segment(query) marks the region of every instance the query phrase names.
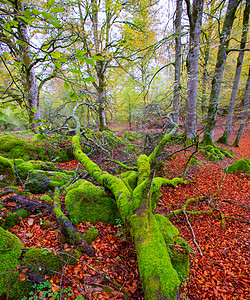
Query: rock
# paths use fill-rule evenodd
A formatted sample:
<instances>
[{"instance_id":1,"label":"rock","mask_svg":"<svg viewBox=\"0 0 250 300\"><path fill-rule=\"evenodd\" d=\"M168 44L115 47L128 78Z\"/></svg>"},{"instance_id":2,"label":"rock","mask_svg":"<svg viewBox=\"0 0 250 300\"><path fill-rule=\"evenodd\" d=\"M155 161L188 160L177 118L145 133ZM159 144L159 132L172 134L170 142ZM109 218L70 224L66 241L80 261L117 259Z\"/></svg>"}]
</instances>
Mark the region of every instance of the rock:
<instances>
[{"instance_id":1,"label":"rock","mask_svg":"<svg viewBox=\"0 0 250 300\"><path fill-rule=\"evenodd\" d=\"M120 218L120 216L114 199L107 195L102 189L97 187L93 184L85 180L81 179L72 185L66 190L67 194L65 199L66 209L68 211L68 215L73 224L77 224L84 221L95 222L99 221L104 223L108 222L110 224L116 224L116 219Z\"/></svg>"},{"instance_id":2,"label":"rock","mask_svg":"<svg viewBox=\"0 0 250 300\"><path fill-rule=\"evenodd\" d=\"M56 186L57 187L61 187L62 186L72 179L74 175L74 171L56 172L48 171L36 170L32 170L28 172L28 174L27 181L25 185L25 189L34 194L39 194L44 193L49 190L54 190Z\"/></svg>"},{"instance_id":3,"label":"rock","mask_svg":"<svg viewBox=\"0 0 250 300\"><path fill-rule=\"evenodd\" d=\"M5 188L3 187L14 185L16 182L16 178L13 166L12 165L9 160L5 158L0 155L0 189Z\"/></svg>"}]
</instances>

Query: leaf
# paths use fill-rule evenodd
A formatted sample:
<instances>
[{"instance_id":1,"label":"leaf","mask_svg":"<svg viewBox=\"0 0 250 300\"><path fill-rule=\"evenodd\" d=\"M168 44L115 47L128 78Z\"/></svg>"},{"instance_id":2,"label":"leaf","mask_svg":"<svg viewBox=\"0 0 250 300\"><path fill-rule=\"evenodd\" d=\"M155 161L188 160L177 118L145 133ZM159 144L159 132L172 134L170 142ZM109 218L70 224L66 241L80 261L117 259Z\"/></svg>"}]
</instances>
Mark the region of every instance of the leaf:
<instances>
[{"instance_id":1,"label":"leaf","mask_svg":"<svg viewBox=\"0 0 250 300\"><path fill-rule=\"evenodd\" d=\"M57 68L60 69L61 69L62 66L61 65L59 62L55 61L54 63Z\"/></svg>"},{"instance_id":2,"label":"leaf","mask_svg":"<svg viewBox=\"0 0 250 300\"><path fill-rule=\"evenodd\" d=\"M42 12L36 9L33 9L32 12L33 15L38 16L40 14L42 14Z\"/></svg>"},{"instance_id":3,"label":"leaf","mask_svg":"<svg viewBox=\"0 0 250 300\"><path fill-rule=\"evenodd\" d=\"M87 51L78 49L76 51L76 56L80 56L88 54L87 53Z\"/></svg>"},{"instance_id":4,"label":"leaf","mask_svg":"<svg viewBox=\"0 0 250 300\"><path fill-rule=\"evenodd\" d=\"M42 12L43 17L46 19L50 19L56 21L55 15L54 17L52 14L46 12Z\"/></svg>"},{"instance_id":5,"label":"leaf","mask_svg":"<svg viewBox=\"0 0 250 300\"><path fill-rule=\"evenodd\" d=\"M55 293L59 290L59 286L53 283L51 287L52 292Z\"/></svg>"},{"instance_id":6,"label":"leaf","mask_svg":"<svg viewBox=\"0 0 250 300\"><path fill-rule=\"evenodd\" d=\"M75 74L81 74L81 71L77 69L70 69L69 71Z\"/></svg>"},{"instance_id":7,"label":"leaf","mask_svg":"<svg viewBox=\"0 0 250 300\"><path fill-rule=\"evenodd\" d=\"M78 100L79 98L79 96L74 92L70 92L69 95L72 100Z\"/></svg>"},{"instance_id":8,"label":"leaf","mask_svg":"<svg viewBox=\"0 0 250 300\"><path fill-rule=\"evenodd\" d=\"M57 59L61 57L62 55L62 53L58 51L54 51L56 52L52 52L50 55L54 58Z\"/></svg>"},{"instance_id":9,"label":"leaf","mask_svg":"<svg viewBox=\"0 0 250 300\"><path fill-rule=\"evenodd\" d=\"M102 56L103 55L98 53L96 54L91 58L95 61L103 61L106 59Z\"/></svg>"},{"instance_id":10,"label":"leaf","mask_svg":"<svg viewBox=\"0 0 250 300\"><path fill-rule=\"evenodd\" d=\"M29 226L32 226L34 222L34 219L28 219L28 222Z\"/></svg>"},{"instance_id":11,"label":"leaf","mask_svg":"<svg viewBox=\"0 0 250 300\"><path fill-rule=\"evenodd\" d=\"M25 274L21 273L19 276L19 280L20 282L24 282L26 278Z\"/></svg>"},{"instance_id":12,"label":"leaf","mask_svg":"<svg viewBox=\"0 0 250 300\"><path fill-rule=\"evenodd\" d=\"M59 7L55 7L51 9L50 12L55 12L55 13L59 12L63 12L64 10L64 8Z\"/></svg>"},{"instance_id":13,"label":"leaf","mask_svg":"<svg viewBox=\"0 0 250 300\"><path fill-rule=\"evenodd\" d=\"M47 5L49 9L53 4L54 4L55 0L48 0Z\"/></svg>"},{"instance_id":14,"label":"leaf","mask_svg":"<svg viewBox=\"0 0 250 300\"><path fill-rule=\"evenodd\" d=\"M94 77L92 76L88 77L87 77L83 79L83 82L89 83L90 82L95 82L96 81Z\"/></svg>"},{"instance_id":15,"label":"leaf","mask_svg":"<svg viewBox=\"0 0 250 300\"><path fill-rule=\"evenodd\" d=\"M27 238L28 237L32 237L33 235L33 233L26 233Z\"/></svg>"},{"instance_id":16,"label":"leaf","mask_svg":"<svg viewBox=\"0 0 250 300\"><path fill-rule=\"evenodd\" d=\"M64 87L67 91L69 89L70 85L69 83L65 81L64 83Z\"/></svg>"},{"instance_id":17,"label":"leaf","mask_svg":"<svg viewBox=\"0 0 250 300\"><path fill-rule=\"evenodd\" d=\"M94 66L95 66L95 64L93 60L89 58L85 58L86 63L91 65Z\"/></svg>"}]
</instances>

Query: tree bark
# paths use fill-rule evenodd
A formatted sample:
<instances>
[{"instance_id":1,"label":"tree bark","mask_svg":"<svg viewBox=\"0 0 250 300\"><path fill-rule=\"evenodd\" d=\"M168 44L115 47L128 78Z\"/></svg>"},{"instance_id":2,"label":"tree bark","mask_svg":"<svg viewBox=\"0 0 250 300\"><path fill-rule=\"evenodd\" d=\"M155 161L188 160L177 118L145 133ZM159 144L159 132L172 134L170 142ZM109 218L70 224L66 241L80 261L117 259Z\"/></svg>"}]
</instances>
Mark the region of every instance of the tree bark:
<instances>
[{"instance_id":1,"label":"tree bark","mask_svg":"<svg viewBox=\"0 0 250 300\"><path fill-rule=\"evenodd\" d=\"M222 80L227 54L228 47L230 35L233 24L235 18L235 14L238 6L241 0L229 0L228 4L225 18L222 31L220 37L220 44L217 55L217 60L214 75L213 77L211 91L208 112L206 120L206 127L204 131L203 142L205 144L210 144L213 140L214 130L216 123L216 116L219 97Z\"/></svg>"},{"instance_id":2,"label":"tree bark","mask_svg":"<svg viewBox=\"0 0 250 300\"><path fill-rule=\"evenodd\" d=\"M204 0L194 0L192 6L192 10L191 12L190 1L186 0L188 14L190 26L190 32L189 51L187 59L188 78L187 91L187 125L186 132L187 140L193 140L196 138L197 130L197 92L198 84L199 50L200 35L201 29L203 8Z\"/></svg>"},{"instance_id":3,"label":"tree bark","mask_svg":"<svg viewBox=\"0 0 250 300\"><path fill-rule=\"evenodd\" d=\"M175 82L174 87L173 108L173 121L177 124L179 125L179 104L181 84L180 80L181 76L181 26L182 6L182 0L176 0L176 15L174 23L175 35Z\"/></svg>"},{"instance_id":4,"label":"tree bark","mask_svg":"<svg viewBox=\"0 0 250 300\"><path fill-rule=\"evenodd\" d=\"M240 138L241 138L247 119L249 108L249 101L250 83L250 67L249 69L248 79L247 81L246 88L244 96L244 111L243 113L241 122L237 135L233 144L233 146L238 147L239 147Z\"/></svg>"},{"instance_id":5,"label":"tree bark","mask_svg":"<svg viewBox=\"0 0 250 300\"><path fill-rule=\"evenodd\" d=\"M249 28L249 20L250 6L250 2L246 0L246 4L244 12L242 34L240 46L240 51L237 59L237 63L235 75L233 85L228 113L224 132L222 136L218 141L225 144L228 144L228 140L230 136L231 132L231 128L234 110L237 92L240 78L241 72L244 56L245 51L244 50L246 46L247 40L247 36Z\"/></svg>"},{"instance_id":6,"label":"tree bark","mask_svg":"<svg viewBox=\"0 0 250 300\"><path fill-rule=\"evenodd\" d=\"M34 67L31 66L32 59L31 50L29 46L30 40L28 32L28 28L19 18L19 26L18 30L20 38L23 42L27 43L27 45L20 45L20 58L22 62L22 69L21 71L22 81L24 89L25 101L27 101L27 105L29 117L29 122L31 127L35 132L39 122L38 120L41 118L40 111L40 107L38 99L38 89L35 74ZM16 4L16 9L19 11L25 11L24 3L17 1Z\"/></svg>"},{"instance_id":7,"label":"tree bark","mask_svg":"<svg viewBox=\"0 0 250 300\"><path fill-rule=\"evenodd\" d=\"M133 171L132 177L136 187L129 185L130 180L126 180L113 176L108 173L103 171L81 151L80 144L78 135L73 137L72 142L75 156L82 164L99 185L106 187L114 196L116 200L118 209L125 225L132 237L136 247L140 276L145 298L149 300L164 299L176 299L179 291L180 279L188 275L189 266L188 257L189 247L184 240L177 236L179 231L164 216L152 214L159 200L160 195L159 191L162 184L175 186L179 183L185 183L182 178L177 178L170 180L163 178L153 178L153 174L150 169L151 165L163 149L166 143L177 130L177 124L168 135L167 133L162 140L150 156L142 155L137 159L138 172ZM179 253L173 247L176 241L183 248L183 252ZM172 232L173 236L169 233Z\"/></svg>"}]
</instances>

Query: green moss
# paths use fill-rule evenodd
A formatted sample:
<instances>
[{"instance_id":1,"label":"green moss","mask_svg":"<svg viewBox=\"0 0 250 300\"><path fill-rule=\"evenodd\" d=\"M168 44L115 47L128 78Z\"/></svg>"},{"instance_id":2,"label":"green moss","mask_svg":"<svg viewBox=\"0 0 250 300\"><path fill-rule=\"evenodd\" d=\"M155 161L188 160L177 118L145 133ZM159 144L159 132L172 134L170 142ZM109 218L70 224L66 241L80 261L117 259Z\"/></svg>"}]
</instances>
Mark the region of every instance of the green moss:
<instances>
[{"instance_id":1,"label":"green moss","mask_svg":"<svg viewBox=\"0 0 250 300\"><path fill-rule=\"evenodd\" d=\"M123 181L126 185L128 189L132 192L135 188L137 185L138 173L134 171L129 171L125 172L119 175L119 176Z\"/></svg>"},{"instance_id":2,"label":"green moss","mask_svg":"<svg viewBox=\"0 0 250 300\"><path fill-rule=\"evenodd\" d=\"M84 240L85 240L90 246L92 242L96 240L99 234L98 230L96 228L92 228L88 230L83 234L82 235Z\"/></svg>"},{"instance_id":3,"label":"green moss","mask_svg":"<svg viewBox=\"0 0 250 300\"><path fill-rule=\"evenodd\" d=\"M138 171L139 175L138 177L138 181L137 185L139 185L149 177L150 173L150 167L149 158L145 155L140 155L137 160Z\"/></svg>"},{"instance_id":4,"label":"green moss","mask_svg":"<svg viewBox=\"0 0 250 300\"><path fill-rule=\"evenodd\" d=\"M199 148L200 150L198 151L207 156L210 161L224 160L225 158L225 156L232 158L233 158L233 154L231 149L229 150L225 150L224 148L217 146L212 142L207 144L202 143L204 144L204 148L203 150L200 146Z\"/></svg>"},{"instance_id":5,"label":"green moss","mask_svg":"<svg viewBox=\"0 0 250 300\"><path fill-rule=\"evenodd\" d=\"M40 199L43 201L45 201L47 203L51 203L53 201L51 197L47 195L42 195Z\"/></svg>"},{"instance_id":6,"label":"green moss","mask_svg":"<svg viewBox=\"0 0 250 300\"><path fill-rule=\"evenodd\" d=\"M54 190L56 186L57 187L61 187L73 178L65 172L56 172L37 170L32 170L28 172L28 176L27 181L24 188L34 194L40 194L45 192L49 190Z\"/></svg>"},{"instance_id":7,"label":"green moss","mask_svg":"<svg viewBox=\"0 0 250 300\"><path fill-rule=\"evenodd\" d=\"M27 218L26 217L30 214L24 209L19 209L12 213L13 212L8 212L7 217L0 219L0 226L6 229L9 228L11 228L19 223L21 219Z\"/></svg>"},{"instance_id":8,"label":"green moss","mask_svg":"<svg viewBox=\"0 0 250 300\"><path fill-rule=\"evenodd\" d=\"M23 246L21 242L16 236L0 227L0 296L9 295L11 298L15 295L15 292L13 288L17 281L19 283L18 273L14 274L8 271L16 270L16 267L19 263L19 259L21 255ZM19 298L12 298L14 299L21 299Z\"/></svg>"},{"instance_id":9,"label":"green moss","mask_svg":"<svg viewBox=\"0 0 250 300\"><path fill-rule=\"evenodd\" d=\"M164 216L159 214L155 214L155 217L161 230L161 232L167 244L173 244L173 238L179 235L179 230Z\"/></svg>"},{"instance_id":10,"label":"green moss","mask_svg":"<svg viewBox=\"0 0 250 300\"><path fill-rule=\"evenodd\" d=\"M177 271L180 281L183 281L187 279L189 272L189 254L191 250L190 246L183 238L179 237L175 237L173 240L173 244L168 246L168 250L171 260L173 266L176 271Z\"/></svg>"},{"instance_id":11,"label":"green moss","mask_svg":"<svg viewBox=\"0 0 250 300\"><path fill-rule=\"evenodd\" d=\"M32 141L36 141L45 140L48 138L46 134L42 133L39 133L35 134L35 135L32 139Z\"/></svg>"},{"instance_id":12,"label":"green moss","mask_svg":"<svg viewBox=\"0 0 250 300\"><path fill-rule=\"evenodd\" d=\"M54 271L58 272L62 268L62 264L61 260L59 256L54 254L53 252L47 249L30 248L23 256L22 265L23 263L23 265L32 267L33 272L38 275L53 274L54 274Z\"/></svg>"},{"instance_id":13,"label":"green moss","mask_svg":"<svg viewBox=\"0 0 250 300\"><path fill-rule=\"evenodd\" d=\"M115 219L120 217L119 215L115 201L111 198L101 189L89 182L84 180L80 185L77 182L69 188L65 199L66 209L68 212L69 217L73 224L77 224L83 221L95 222L99 221L104 223L108 222L111 224L115 224Z\"/></svg>"},{"instance_id":14,"label":"green moss","mask_svg":"<svg viewBox=\"0 0 250 300\"><path fill-rule=\"evenodd\" d=\"M188 164L188 165L192 165L201 166L202 165L198 160L196 157L192 157L194 158L191 158Z\"/></svg>"},{"instance_id":15,"label":"green moss","mask_svg":"<svg viewBox=\"0 0 250 300\"><path fill-rule=\"evenodd\" d=\"M161 229L157 220L149 211L143 211L140 217L134 215L130 221L132 225L132 234L136 246L138 263L142 286L145 293L145 299L176 299L176 293L180 283L177 272L173 267L171 261L164 239L161 233Z\"/></svg>"},{"instance_id":16,"label":"green moss","mask_svg":"<svg viewBox=\"0 0 250 300\"><path fill-rule=\"evenodd\" d=\"M5 188L3 187L14 185L16 182L16 178L13 165L11 164L9 160L5 158L0 155L0 189Z\"/></svg>"},{"instance_id":17,"label":"green moss","mask_svg":"<svg viewBox=\"0 0 250 300\"><path fill-rule=\"evenodd\" d=\"M233 174L237 172L241 171L245 173L250 173L250 160L246 158L242 159L240 159L236 161L232 164L230 165L224 170L226 173Z\"/></svg>"}]
</instances>

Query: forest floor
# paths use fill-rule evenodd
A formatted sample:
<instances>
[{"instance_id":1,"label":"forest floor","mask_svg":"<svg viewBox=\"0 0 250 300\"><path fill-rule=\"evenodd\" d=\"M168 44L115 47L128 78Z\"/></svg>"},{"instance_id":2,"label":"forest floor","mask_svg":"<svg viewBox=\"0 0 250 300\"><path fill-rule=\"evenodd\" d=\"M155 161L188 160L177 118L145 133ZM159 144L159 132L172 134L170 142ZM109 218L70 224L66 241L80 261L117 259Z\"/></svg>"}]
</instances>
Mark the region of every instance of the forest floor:
<instances>
[{"instance_id":1,"label":"forest floor","mask_svg":"<svg viewBox=\"0 0 250 300\"><path fill-rule=\"evenodd\" d=\"M167 187L161 188L162 196L156 212L165 215L174 210L182 207L187 199L197 197L197 199L207 197L227 216L236 217L239 221L226 218L226 229L222 229L220 218L216 215L199 215L189 216L189 224L183 214L174 217L170 220L180 230L180 235L191 245L192 249L190 256L190 271L189 280L181 287L181 299L232 299L237 300L250 299L250 290L249 269L250 261L249 224L240 221L250 221L249 206L250 194L250 182L246 174L239 172L235 174L227 174L223 172L224 168L239 158L246 157L250 158L250 127L245 129L239 148L233 148L235 158L222 161L210 162L200 153L195 154L202 166L188 166L187 173L193 181L188 185L180 185L175 188ZM52 283L52 291L55 293L66 287L71 287L71 291L67 295L67 299L75 299L81 294L87 299L124 299L124 290L129 292L129 299L144 299L140 282L135 248L133 243L118 222L115 226L100 223L94 224L85 222L78 225L77 229L82 233L93 225L99 230L99 236L96 241L92 243L96 250L95 256L91 258L83 254L75 266L65 265L62 272L46 278ZM61 242L59 230L60 226L52 215L31 215L9 230L20 238L26 247L45 247L57 252L64 250L69 251L73 246ZM166 165L161 174L169 178L180 176L191 151L184 151L176 154L166 161ZM193 208L206 211L210 209L207 203L198 201L194 203ZM60 165L65 168L70 169L77 167L78 161L74 161ZM54 223L54 227L48 228L41 225L41 218L46 221ZM216 132L216 138L220 136L222 132L219 128ZM173 145L170 150L176 150L179 146ZM25 280L25 271L21 280ZM35 196L39 200L40 194Z\"/></svg>"}]
</instances>

